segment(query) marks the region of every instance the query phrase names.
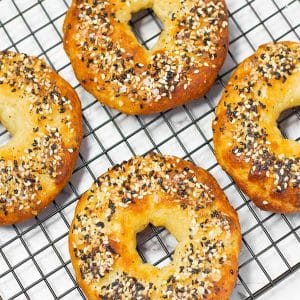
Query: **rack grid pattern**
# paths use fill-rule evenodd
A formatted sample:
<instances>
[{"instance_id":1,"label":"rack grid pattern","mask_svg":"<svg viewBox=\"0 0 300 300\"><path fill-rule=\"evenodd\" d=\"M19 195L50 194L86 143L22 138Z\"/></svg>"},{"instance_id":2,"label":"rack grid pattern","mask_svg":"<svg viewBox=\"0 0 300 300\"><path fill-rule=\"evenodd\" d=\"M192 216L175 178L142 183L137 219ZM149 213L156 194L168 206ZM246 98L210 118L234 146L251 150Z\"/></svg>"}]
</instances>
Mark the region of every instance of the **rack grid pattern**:
<instances>
[{"instance_id":1,"label":"rack grid pattern","mask_svg":"<svg viewBox=\"0 0 300 300\"><path fill-rule=\"evenodd\" d=\"M62 25L66 11L70 4L70 0L0 0L0 50L9 49L42 57L62 76L72 84L81 98L85 134L79 158L71 180L64 190L48 208L34 219L12 226L0 228L0 299L82 299L86 299L76 282L68 253L67 242L68 229L74 213L75 206L81 194L89 188L93 181L109 167L135 155L155 151L165 154L171 154L188 159L210 171L216 178L239 214L243 236L243 246L240 258L239 278L231 299L255 299L295 272L300 268L300 216L271 214L257 209L222 170L216 161L213 150L211 123L214 117L214 110L231 73L241 61L253 52L259 45L268 41L290 40L299 41L300 31L300 0L251 0L227 0L230 16L230 50L226 61L212 90L202 99L167 112L145 117L129 117L103 106L90 95L78 84L62 45ZM177 242L166 229L156 227L150 224L142 233L138 234L138 251L144 261L160 267L169 262ZM140 43L147 48L151 48L157 40L162 29L162 25L150 9L134 15L130 25ZM300 109L296 108L283 113L277 124L286 138L300 141ZM5 128L0 127L0 146L6 143L10 136Z\"/></svg>"}]
</instances>

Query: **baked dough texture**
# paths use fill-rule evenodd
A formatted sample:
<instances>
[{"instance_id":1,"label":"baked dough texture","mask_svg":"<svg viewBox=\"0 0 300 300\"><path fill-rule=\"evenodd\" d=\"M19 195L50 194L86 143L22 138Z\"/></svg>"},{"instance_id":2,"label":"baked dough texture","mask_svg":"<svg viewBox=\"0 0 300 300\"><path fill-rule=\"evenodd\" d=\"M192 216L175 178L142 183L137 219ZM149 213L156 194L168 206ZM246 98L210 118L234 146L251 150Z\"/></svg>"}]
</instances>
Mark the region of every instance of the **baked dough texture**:
<instances>
[{"instance_id":1,"label":"baked dough texture","mask_svg":"<svg viewBox=\"0 0 300 300\"><path fill-rule=\"evenodd\" d=\"M240 188L259 207L265 210L282 213L286 213L300 211L300 142L284 139L276 123L282 112L293 107L300 106L300 44L295 42L281 42L262 45L253 55L242 62L230 79L225 91L216 111L216 119L213 125L214 129L214 144L217 158L221 166L229 173Z\"/></svg>"},{"instance_id":2,"label":"baked dough texture","mask_svg":"<svg viewBox=\"0 0 300 300\"><path fill-rule=\"evenodd\" d=\"M207 171L179 158L152 153L142 157L136 157L113 168L98 178L94 185L81 198L77 206L69 235L69 244L71 259L79 285L89 299L229 299L236 280L238 269L238 257L241 239L239 223L236 213L215 180ZM159 269L148 263L143 263L136 249L136 234L144 229L149 223L167 228L175 237L178 242L171 264Z\"/></svg>"},{"instance_id":3,"label":"baked dough texture","mask_svg":"<svg viewBox=\"0 0 300 300\"><path fill-rule=\"evenodd\" d=\"M54 71L48 67L44 61L37 58L13 52L0 52L0 121L8 130L12 136L8 143L0 148L0 224L12 224L33 217L55 198L70 178L78 153L82 137L81 108L77 95L70 85L66 82Z\"/></svg>"},{"instance_id":4,"label":"baked dough texture","mask_svg":"<svg viewBox=\"0 0 300 300\"><path fill-rule=\"evenodd\" d=\"M73 0L64 22L64 47L69 56L76 75L82 86L104 104L128 114L149 114L163 111L172 108L203 96L212 86L226 56L228 47L228 16L224 0L105 0L101 1L85 0ZM149 51L139 44L129 25L132 14L146 8L152 8L163 24L164 28L156 45Z\"/></svg>"}]
</instances>

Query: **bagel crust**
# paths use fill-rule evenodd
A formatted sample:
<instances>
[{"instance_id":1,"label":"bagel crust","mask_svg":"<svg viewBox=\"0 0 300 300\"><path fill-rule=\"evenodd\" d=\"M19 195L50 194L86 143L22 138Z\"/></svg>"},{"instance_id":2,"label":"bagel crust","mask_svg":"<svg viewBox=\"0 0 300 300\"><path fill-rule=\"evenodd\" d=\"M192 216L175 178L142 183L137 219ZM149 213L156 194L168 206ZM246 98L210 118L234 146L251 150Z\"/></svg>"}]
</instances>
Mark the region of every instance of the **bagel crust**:
<instances>
[{"instance_id":1,"label":"bagel crust","mask_svg":"<svg viewBox=\"0 0 300 300\"><path fill-rule=\"evenodd\" d=\"M113 168L99 178L91 188L82 197L77 206L69 235L69 246L71 258L78 282L89 299L229 299L236 280L238 269L238 257L241 239L240 229L237 215L215 180L207 171L179 158L152 153L142 157L136 157ZM144 229L150 223L168 228L178 241L172 261L169 265L159 269L148 263L143 263L136 249L136 234Z\"/></svg>"},{"instance_id":2,"label":"bagel crust","mask_svg":"<svg viewBox=\"0 0 300 300\"><path fill-rule=\"evenodd\" d=\"M242 62L230 79L225 91L216 111L216 119L213 124L214 132L214 143L217 158L220 164L232 177L245 194L261 209L275 212L284 213L300 211L300 146L299 142L285 139L278 128L276 123L281 113L286 110L300 105L300 44L293 42L280 42L275 44L271 43L263 45L253 55Z\"/></svg>"},{"instance_id":3,"label":"bagel crust","mask_svg":"<svg viewBox=\"0 0 300 300\"><path fill-rule=\"evenodd\" d=\"M1 122L8 130L12 136L11 140L5 145L0 148L0 224L11 224L22 221L34 216L52 201L65 185L70 177L77 158L82 137L81 109L80 102L77 95L70 85L40 59L22 54L6 51L8 52L0 52L0 118Z\"/></svg>"},{"instance_id":4,"label":"bagel crust","mask_svg":"<svg viewBox=\"0 0 300 300\"><path fill-rule=\"evenodd\" d=\"M106 0L99 1L86 0L73 0L64 22L64 47L69 56L76 75L82 86L104 104L128 114L150 114L163 111L172 108L203 96L212 86L227 54L228 46L228 18L226 6L224 0ZM164 28L157 43L153 49L148 51L138 42L129 25L132 14L146 8L152 8L163 24Z\"/></svg>"}]
</instances>

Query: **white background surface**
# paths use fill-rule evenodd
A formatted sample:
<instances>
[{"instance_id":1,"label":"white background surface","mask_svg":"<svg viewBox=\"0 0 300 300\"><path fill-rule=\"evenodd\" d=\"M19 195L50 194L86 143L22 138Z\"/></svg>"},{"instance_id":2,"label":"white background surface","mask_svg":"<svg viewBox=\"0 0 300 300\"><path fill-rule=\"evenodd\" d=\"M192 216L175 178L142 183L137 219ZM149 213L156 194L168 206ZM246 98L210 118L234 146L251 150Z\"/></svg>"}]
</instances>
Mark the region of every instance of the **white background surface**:
<instances>
[{"instance_id":1,"label":"white background surface","mask_svg":"<svg viewBox=\"0 0 300 300\"><path fill-rule=\"evenodd\" d=\"M261 44L276 39L299 41L300 2L296 0L227 0L230 13L230 51L220 74L220 78L205 98L160 115L141 117L128 117L102 106L79 86L62 46L61 39L61 29L65 12L70 1L58 0L31 0L0 0L0 49L12 49L43 57L67 80L75 87L81 99L85 121L85 135L77 165L70 183L51 205L35 219L13 227L0 228L0 294L5 300L21 292L20 284L25 290L27 294L20 294L16 299L51 299L55 298L70 299L82 299L80 293L76 286L67 246L68 225L72 219L78 196L88 189L94 179L104 172L113 163L117 163L136 154L142 154L154 148L165 154L171 154L191 159L197 164L209 170L216 178L239 214L244 240L240 258L240 278L231 298L235 300L248 298L247 288L254 293L294 265L300 262L300 215L285 216L273 215L261 211L245 198L217 164L213 152L211 122L214 117L213 110L220 98L223 88L236 65L249 55ZM298 293L300 281L300 273L296 272L280 284L267 292L259 299L285 299L294 300L299 299ZM281 123L282 130L290 139L300 139L300 122L295 114ZM148 16L139 21L136 25L138 31L144 40L159 32L159 28ZM148 261L152 263L165 254L155 238L144 245L143 251ZM165 242L169 250L174 248L174 240L164 232L159 235ZM0 137L0 144L4 144L9 135L5 134ZM145 44L150 48L156 40L152 40ZM264 275L262 268L268 273L269 279Z\"/></svg>"}]
</instances>

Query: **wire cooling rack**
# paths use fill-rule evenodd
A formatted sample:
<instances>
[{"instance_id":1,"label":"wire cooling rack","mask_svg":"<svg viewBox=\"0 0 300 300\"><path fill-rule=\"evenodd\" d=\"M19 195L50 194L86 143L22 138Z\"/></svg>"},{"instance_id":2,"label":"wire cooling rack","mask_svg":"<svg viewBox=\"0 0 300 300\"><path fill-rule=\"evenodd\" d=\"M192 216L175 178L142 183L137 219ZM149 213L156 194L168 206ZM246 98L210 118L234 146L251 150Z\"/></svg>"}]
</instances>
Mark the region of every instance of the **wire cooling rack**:
<instances>
[{"instance_id":1,"label":"wire cooling rack","mask_svg":"<svg viewBox=\"0 0 300 300\"><path fill-rule=\"evenodd\" d=\"M288 40L299 41L300 29L300 0L227 0L230 13L230 49L227 59L213 88L203 99L164 113L143 117L128 117L101 105L77 83L62 44L62 25L70 0L0 0L0 50L10 49L42 57L67 80L73 85L81 98L85 133L80 155L71 181L53 203L37 217L24 223L0 229L0 298L9 299L84 299L84 295L76 283L68 252L67 239L69 225L73 216L75 206L81 194L88 189L92 182L110 166L134 155L154 150L166 154L171 154L191 160L210 171L217 179L239 215L243 236L243 244L240 260L239 278L231 299L255 299L264 294L263 299L300 299L293 285L299 284L300 252L300 215L283 215L266 213L256 208L221 169L214 156L211 123L214 116L214 110L229 76L238 64L261 44L269 41ZM156 228L150 225L147 229L138 235L138 250L143 260L160 267L169 262L177 242L164 228ZM151 48L158 39L162 26L150 9L139 13L134 16L131 24L138 40L147 48ZM280 119L279 125L285 137L300 141L300 112L298 108L284 113ZM0 146L11 137L3 126L0 131ZM292 280L286 280L277 288L277 284L287 278Z\"/></svg>"}]
</instances>

